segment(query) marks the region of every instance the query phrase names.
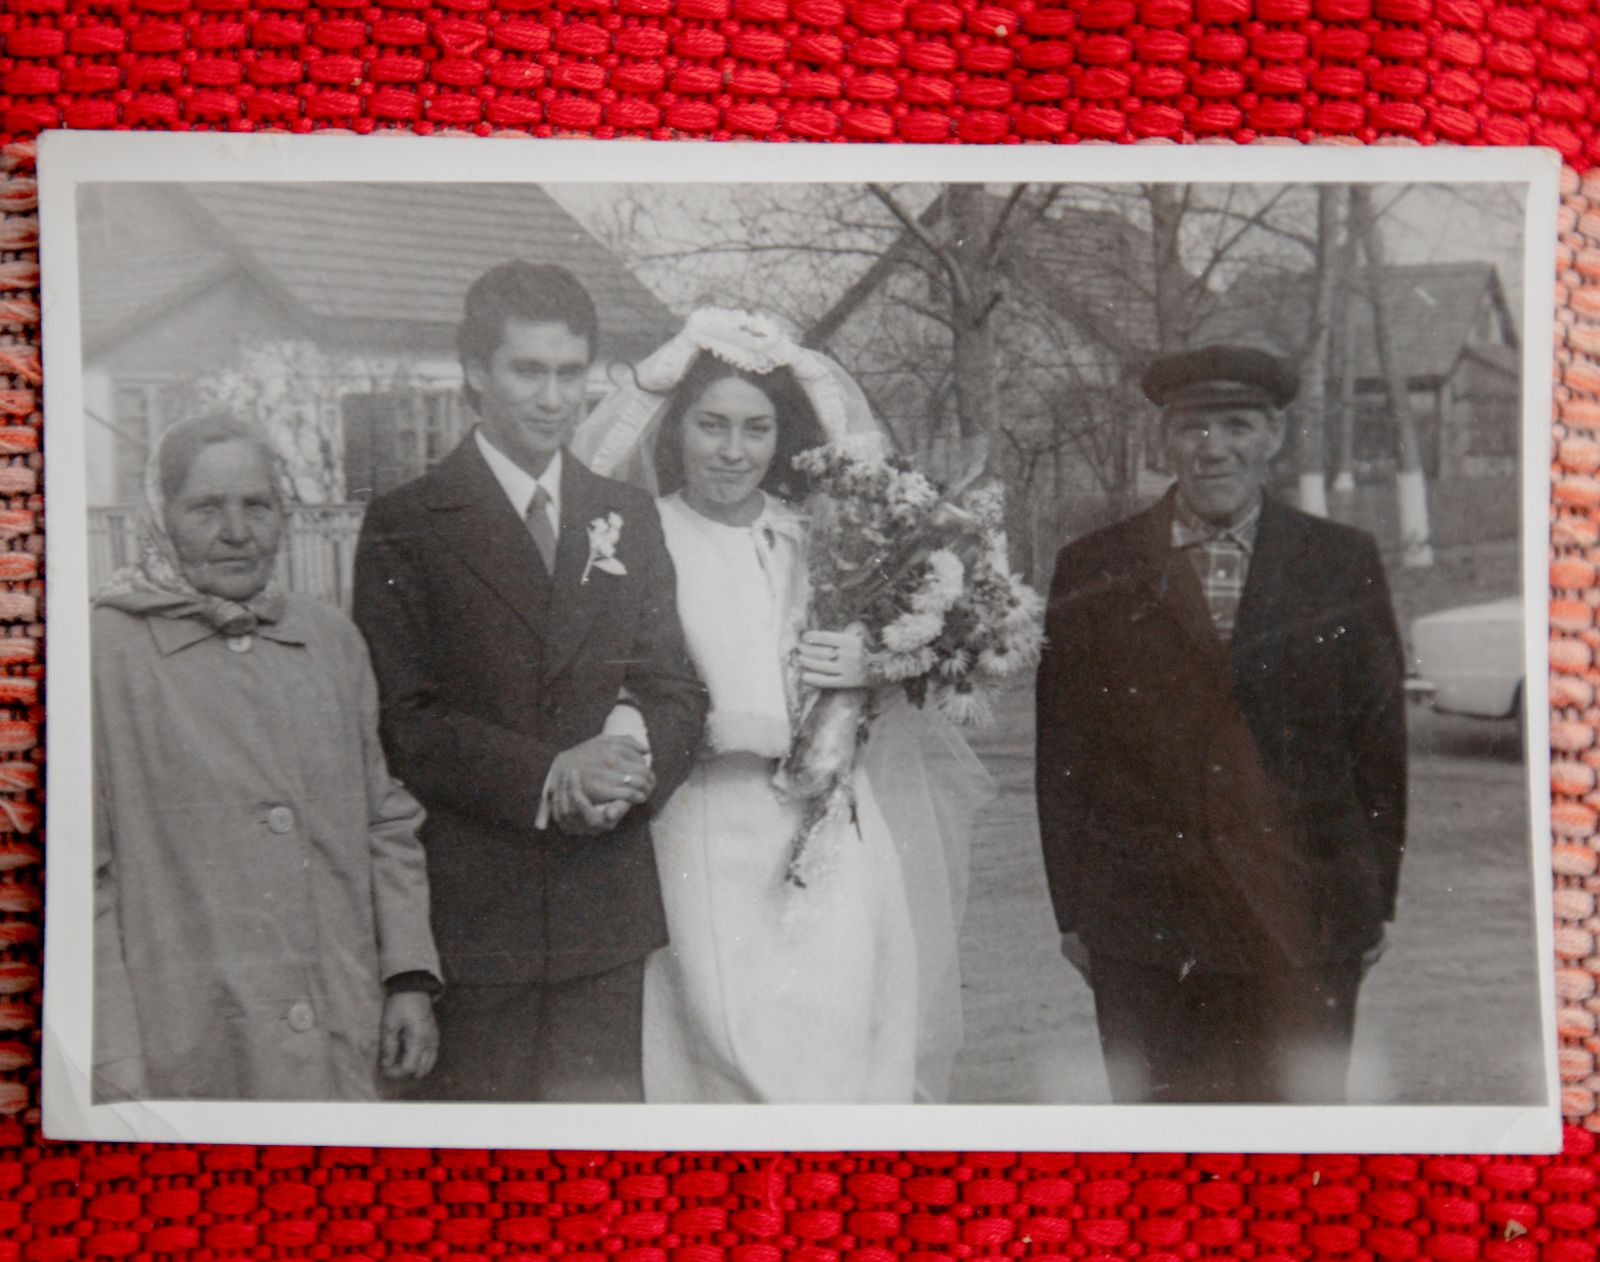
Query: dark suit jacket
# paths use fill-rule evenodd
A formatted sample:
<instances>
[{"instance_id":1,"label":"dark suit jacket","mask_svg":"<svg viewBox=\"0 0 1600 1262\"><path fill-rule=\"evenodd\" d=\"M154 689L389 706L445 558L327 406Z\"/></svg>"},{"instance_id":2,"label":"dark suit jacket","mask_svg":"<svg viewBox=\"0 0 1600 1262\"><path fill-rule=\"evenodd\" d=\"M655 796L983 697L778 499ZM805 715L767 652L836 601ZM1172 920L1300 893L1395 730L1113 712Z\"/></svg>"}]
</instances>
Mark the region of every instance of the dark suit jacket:
<instances>
[{"instance_id":1,"label":"dark suit jacket","mask_svg":"<svg viewBox=\"0 0 1600 1262\"><path fill-rule=\"evenodd\" d=\"M1042 840L1053 903L1061 930L1082 933L1090 951L1154 965L1239 973L1349 959L1377 941L1393 913L1405 827L1406 771L1402 651L1377 547L1367 534L1266 501L1231 646L1217 637L1189 557L1170 549L1171 494L1153 509L1079 540L1059 553L1047 614L1047 642L1038 679L1037 791Z\"/></svg>"},{"instance_id":2,"label":"dark suit jacket","mask_svg":"<svg viewBox=\"0 0 1600 1262\"><path fill-rule=\"evenodd\" d=\"M594 475L568 453L563 459L560 530L554 576L547 575L527 531L470 437L430 473L372 502L362 526L355 567L354 617L368 641L379 686L381 731L390 767L428 809L424 830L435 934L447 983L544 983L602 972L643 956L667 940L646 810L635 807L610 834L577 837L535 827L545 778L556 754L598 734L622 686L634 696L647 724L658 783L651 806L664 801L691 768L707 705L687 654L675 607L675 580L654 504L643 490ZM594 571L583 584L590 521L614 511L624 520L616 553L626 576Z\"/></svg>"}]
</instances>

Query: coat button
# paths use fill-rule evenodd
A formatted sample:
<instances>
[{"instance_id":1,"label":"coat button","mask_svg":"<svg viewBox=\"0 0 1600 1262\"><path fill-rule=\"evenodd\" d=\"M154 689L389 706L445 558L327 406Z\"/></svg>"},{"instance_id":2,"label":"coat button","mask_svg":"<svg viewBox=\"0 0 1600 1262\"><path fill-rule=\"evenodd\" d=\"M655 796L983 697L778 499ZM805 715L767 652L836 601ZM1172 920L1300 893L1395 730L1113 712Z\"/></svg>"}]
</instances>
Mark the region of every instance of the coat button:
<instances>
[{"instance_id":1,"label":"coat button","mask_svg":"<svg viewBox=\"0 0 1600 1262\"><path fill-rule=\"evenodd\" d=\"M288 807L280 805L272 808L268 813L267 820L268 827L273 833L281 835L290 832L294 826L295 820L294 812Z\"/></svg>"},{"instance_id":2,"label":"coat button","mask_svg":"<svg viewBox=\"0 0 1600 1262\"><path fill-rule=\"evenodd\" d=\"M242 654L250 650L253 643L253 636L248 634L227 637L227 647L233 652Z\"/></svg>"},{"instance_id":3,"label":"coat button","mask_svg":"<svg viewBox=\"0 0 1600 1262\"><path fill-rule=\"evenodd\" d=\"M288 1024L295 1032L304 1032L310 1030L314 1023L314 1014L310 1004L302 1001L292 1005L288 1012Z\"/></svg>"}]
</instances>

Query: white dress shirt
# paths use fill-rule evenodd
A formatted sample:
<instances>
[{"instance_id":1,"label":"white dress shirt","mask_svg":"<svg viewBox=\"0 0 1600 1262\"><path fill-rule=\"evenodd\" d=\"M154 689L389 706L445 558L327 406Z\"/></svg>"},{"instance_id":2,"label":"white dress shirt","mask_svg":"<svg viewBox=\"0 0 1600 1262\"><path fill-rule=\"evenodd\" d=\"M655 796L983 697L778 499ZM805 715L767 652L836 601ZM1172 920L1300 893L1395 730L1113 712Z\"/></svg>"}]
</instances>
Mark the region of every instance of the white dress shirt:
<instances>
[{"instance_id":1,"label":"white dress shirt","mask_svg":"<svg viewBox=\"0 0 1600 1262\"><path fill-rule=\"evenodd\" d=\"M497 448L478 427L473 434L480 452L520 519L526 519L537 488L543 485L547 497L546 506L553 538L560 542L560 504L563 452L558 448L541 474L536 479ZM640 711L630 705L620 703L608 717L603 729L605 735L632 735L648 748L648 733ZM535 823L541 829L549 825L554 771L547 777Z\"/></svg>"},{"instance_id":2,"label":"white dress shirt","mask_svg":"<svg viewBox=\"0 0 1600 1262\"><path fill-rule=\"evenodd\" d=\"M563 452L558 448L543 471L536 479L498 449L486 436L480 426L473 433L480 452L520 518L525 520L537 487L543 486L547 496L547 509L553 538L559 542L561 481Z\"/></svg>"}]
</instances>

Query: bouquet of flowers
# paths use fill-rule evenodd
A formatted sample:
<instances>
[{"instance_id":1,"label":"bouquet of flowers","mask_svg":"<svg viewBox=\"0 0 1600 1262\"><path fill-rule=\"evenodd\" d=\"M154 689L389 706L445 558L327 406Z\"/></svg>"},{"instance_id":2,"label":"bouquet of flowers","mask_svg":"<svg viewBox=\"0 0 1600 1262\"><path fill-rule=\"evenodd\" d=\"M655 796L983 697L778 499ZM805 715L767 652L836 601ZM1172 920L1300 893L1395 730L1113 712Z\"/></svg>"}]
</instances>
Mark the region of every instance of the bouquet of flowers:
<instances>
[{"instance_id":1,"label":"bouquet of flowers","mask_svg":"<svg viewBox=\"0 0 1600 1262\"><path fill-rule=\"evenodd\" d=\"M990 481L947 493L899 456L871 456L842 443L811 449L794 460L813 485L808 560L811 591L808 626L835 629L858 626L867 640L869 678L876 684L900 684L915 705L933 704L956 724L979 724L992 718L992 696L1003 681L1038 663L1043 605L1040 596L1008 571L1003 534L1003 491ZM775 785L785 797L805 804L787 871L789 884L803 888L814 884L828 868L829 850L820 840L854 812L851 776L871 719L869 689L810 690L803 699L790 751L775 774Z\"/></svg>"}]
</instances>

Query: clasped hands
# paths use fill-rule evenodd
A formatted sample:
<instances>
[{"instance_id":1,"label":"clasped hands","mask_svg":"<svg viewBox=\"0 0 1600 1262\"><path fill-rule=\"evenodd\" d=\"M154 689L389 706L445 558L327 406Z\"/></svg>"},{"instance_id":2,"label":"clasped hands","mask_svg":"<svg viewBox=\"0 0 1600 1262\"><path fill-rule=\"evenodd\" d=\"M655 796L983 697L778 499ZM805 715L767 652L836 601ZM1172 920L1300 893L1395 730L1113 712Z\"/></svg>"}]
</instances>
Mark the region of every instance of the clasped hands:
<instances>
[{"instance_id":1,"label":"clasped hands","mask_svg":"<svg viewBox=\"0 0 1600 1262\"><path fill-rule=\"evenodd\" d=\"M657 785L646 745L631 735L603 733L557 755L547 781L552 818L557 827L570 834L596 835L609 831L634 806L647 802ZM832 689L862 687L868 683L864 630L857 624L842 631L805 631L797 650L802 683L808 686Z\"/></svg>"},{"instance_id":2,"label":"clasped hands","mask_svg":"<svg viewBox=\"0 0 1600 1262\"><path fill-rule=\"evenodd\" d=\"M570 834L595 835L609 831L630 808L648 800L656 785L647 746L631 735L601 734L557 755L547 780L552 818L559 829Z\"/></svg>"}]
</instances>

